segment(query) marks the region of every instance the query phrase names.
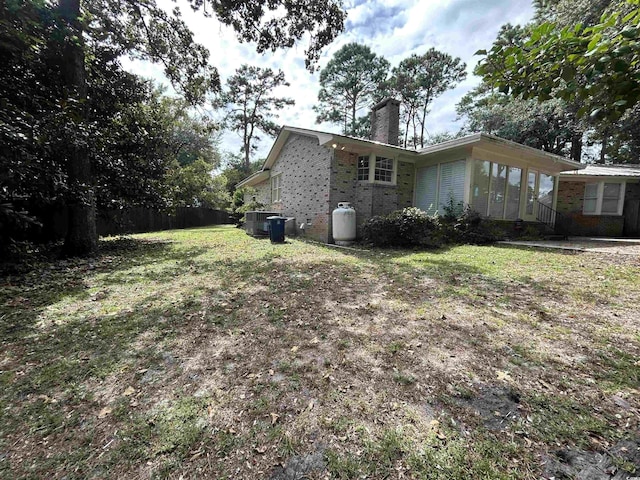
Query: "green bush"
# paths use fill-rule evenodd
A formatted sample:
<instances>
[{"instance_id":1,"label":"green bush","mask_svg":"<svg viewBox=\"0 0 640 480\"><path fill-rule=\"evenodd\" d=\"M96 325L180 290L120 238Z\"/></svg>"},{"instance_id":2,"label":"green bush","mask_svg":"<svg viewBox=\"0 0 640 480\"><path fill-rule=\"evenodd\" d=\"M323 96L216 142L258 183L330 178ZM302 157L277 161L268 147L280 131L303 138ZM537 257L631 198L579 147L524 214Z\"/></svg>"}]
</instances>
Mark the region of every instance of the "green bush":
<instances>
[{"instance_id":1,"label":"green bush","mask_svg":"<svg viewBox=\"0 0 640 480\"><path fill-rule=\"evenodd\" d=\"M366 241L377 246L414 246L437 247L441 244L438 218L430 216L423 211L415 207L409 207L384 216L376 216L367 220L363 226L363 236Z\"/></svg>"},{"instance_id":2,"label":"green bush","mask_svg":"<svg viewBox=\"0 0 640 480\"><path fill-rule=\"evenodd\" d=\"M484 218L476 211L466 207L453 222L453 234L452 243L481 244L493 243L501 237L498 229Z\"/></svg>"},{"instance_id":3,"label":"green bush","mask_svg":"<svg viewBox=\"0 0 640 480\"><path fill-rule=\"evenodd\" d=\"M236 208L231 215L235 222L237 227L241 228L244 227L245 221L245 213L249 211L263 211L267 206L259 202L254 199L251 202L243 204Z\"/></svg>"},{"instance_id":4,"label":"green bush","mask_svg":"<svg viewBox=\"0 0 640 480\"><path fill-rule=\"evenodd\" d=\"M477 212L468 208L454 210L445 208L445 213L442 217L429 215L425 212L415 207L410 207L382 216L373 216L363 224L363 238L365 242L382 247L408 247L412 246L437 247L446 244L464 243L477 244L484 244L496 241L499 237L494 227Z\"/></svg>"}]
</instances>

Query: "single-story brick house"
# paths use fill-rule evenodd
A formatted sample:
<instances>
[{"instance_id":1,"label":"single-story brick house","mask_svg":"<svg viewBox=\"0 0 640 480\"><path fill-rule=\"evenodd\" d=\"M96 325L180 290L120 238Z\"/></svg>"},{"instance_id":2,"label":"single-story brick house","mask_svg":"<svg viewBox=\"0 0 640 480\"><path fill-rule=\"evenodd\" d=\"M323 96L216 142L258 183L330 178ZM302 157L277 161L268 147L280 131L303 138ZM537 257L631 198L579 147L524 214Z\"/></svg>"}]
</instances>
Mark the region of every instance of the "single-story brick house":
<instances>
[{"instance_id":1,"label":"single-story brick house","mask_svg":"<svg viewBox=\"0 0 640 480\"><path fill-rule=\"evenodd\" d=\"M574 235L605 236L640 236L640 165L588 165L585 169L561 173L558 191L557 210L559 214L568 225L568 230Z\"/></svg>"},{"instance_id":2,"label":"single-story brick house","mask_svg":"<svg viewBox=\"0 0 640 480\"><path fill-rule=\"evenodd\" d=\"M581 163L487 134L476 134L415 150L397 146L398 134L399 103L391 98L374 105L372 112L372 141L313 130L286 126L282 128L261 170L239 183L237 187L253 187L256 200L266 205L268 209L296 219L297 230L303 230L306 236L324 242L332 242L331 212L339 202L350 202L356 210L358 227L368 218L410 206L416 206L430 213L441 212L450 202L467 205L489 218L506 221L511 225L516 218L528 222L555 223L561 173L586 168Z\"/></svg>"}]
</instances>

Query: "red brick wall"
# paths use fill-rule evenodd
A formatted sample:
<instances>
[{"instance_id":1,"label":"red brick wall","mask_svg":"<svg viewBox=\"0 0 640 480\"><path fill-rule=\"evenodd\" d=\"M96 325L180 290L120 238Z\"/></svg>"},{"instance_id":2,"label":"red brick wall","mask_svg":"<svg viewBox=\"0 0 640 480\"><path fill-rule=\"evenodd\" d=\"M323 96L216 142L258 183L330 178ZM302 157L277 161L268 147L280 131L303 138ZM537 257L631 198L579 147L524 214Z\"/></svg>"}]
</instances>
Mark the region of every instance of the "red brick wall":
<instances>
[{"instance_id":1,"label":"red brick wall","mask_svg":"<svg viewBox=\"0 0 640 480\"><path fill-rule=\"evenodd\" d=\"M569 223L569 232L571 235L586 236L621 236L623 233L624 221L624 216L607 216L583 215L583 205L585 182L579 181L564 181L561 179L559 183L557 205L557 211L564 216Z\"/></svg>"}]
</instances>

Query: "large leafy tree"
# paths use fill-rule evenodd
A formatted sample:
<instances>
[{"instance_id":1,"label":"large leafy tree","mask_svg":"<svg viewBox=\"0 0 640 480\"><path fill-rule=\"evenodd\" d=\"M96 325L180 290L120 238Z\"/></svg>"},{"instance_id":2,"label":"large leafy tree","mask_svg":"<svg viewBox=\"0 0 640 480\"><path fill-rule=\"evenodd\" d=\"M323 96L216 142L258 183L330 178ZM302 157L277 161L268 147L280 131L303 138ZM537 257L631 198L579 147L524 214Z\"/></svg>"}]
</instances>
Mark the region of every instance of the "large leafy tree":
<instances>
[{"instance_id":1,"label":"large leafy tree","mask_svg":"<svg viewBox=\"0 0 640 480\"><path fill-rule=\"evenodd\" d=\"M481 85L464 96L457 106L457 115L465 120L464 131L468 133L484 132L559 155L567 155L580 162L581 142L575 143L576 138L582 138L581 124L577 122L573 111L561 100L555 99L542 102L532 99L527 100L516 98L490 90Z\"/></svg>"},{"instance_id":2,"label":"large leafy tree","mask_svg":"<svg viewBox=\"0 0 640 480\"><path fill-rule=\"evenodd\" d=\"M384 96L385 90L385 82L388 75L390 64L385 58L377 55L367 46L356 43L349 43L340 48L320 73L320 90L318 96L318 104L314 109L317 114L317 122L328 121L342 126L342 132L346 135L356 135L362 131L360 119L362 109L369 107Z\"/></svg>"},{"instance_id":3,"label":"large leafy tree","mask_svg":"<svg viewBox=\"0 0 640 480\"><path fill-rule=\"evenodd\" d=\"M404 133L404 146L424 147L427 143L426 132L426 118L433 100L448 90L454 88L458 83L466 78L466 65L458 59L432 48L420 56L415 54L401 61L399 65L393 69L390 82L391 90L400 98L403 109ZM411 130L412 136L408 135Z\"/></svg>"},{"instance_id":4,"label":"large leafy tree","mask_svg":"<svg viewBox=\"0 0 640 480\"><path fill-rule=\"evenodd\" d=\"M536 23L520 30L516 41L504 41L504 30L489 52L479 51L485 55L475 72L483 76L484 85L493 87L513 98L534 99L541 102L556 100L564 102L578 127L573 138L572 158L580 159L582 136L601 145L598 161L626 161L628 153L634 150L634 138L629 133L635 131L633 112L640 99L639 34L640 12L637 1L611 0L586 1L582 0L560 0L555 2L537 1Z\"/></svg>"},{"instance_id":5,"label":"large leafy tree","mask_svg":"<svg viewBox=\"0 0 640 480\"><path fill-rule=\"evenodd\" d=\"M627 110L634 107L640 100L640 11L637 0L631 0L636 7L629 10L618 3L619 8L605 13L596 23L591 25L580 23L564 25L552 22L545 22L532 26L525 42L520 45L496 43L489 52L480 51L485 57L479 64L477 71L489 83L505 93L511 93L517 96L547 100L553 97L572 103L581 103L578 115L588 115L592 121L600 120L615 121L621 118Z\"/></svg>"},{"instance_id":6,"label":"large leafy tree","mask_svg":"<svg viewBox=\"0 0 640 480\"><path fill-rule=\"evenodd\" d=\"M227 81L227 86L220 96L219 102L228 110L225 120L225 126L239 133L242 139L241 151L244 158L243 167L248 174L251 166L251 155L257 148L257 144L260 140L259 131L271 136L277 135L280 127L275 121L277 117L277 111L295 104L294 100L286 97L273 96L273 91L279 87L289 86L282 71L275 71L270 68L263 68L244 64Z\"/></svg>"},{"instance_id":7,"label":"large leafy tree","mask_svg":"<svg viewBox=\"0 0 640 480\"><path fill-rule=\"evenodd\" d=\"M179 10L167 13L152 0L98 0L87 2L76 0L61 0L57 2L7 0L1 6L3 64L0 68L3 82L2 99L4 106L2 132L12 142L24 147L9 151L16 167L10 174L14 179L20 176L23 164L28 163L34 168L53 159L65 168L58 180L68 188L65 196L69 209L70 222L66 242L66 250L73 255L93 252L96 246L95 223L96 203L95 160L91 155L96 142L90 122L90 102L87 69L94 51L99 51L112 63L125 54L160 63L177 90L191 103L201 102L207 92L214 91L219 87L217 72L207 64L208 51L193 41L193 36L181 18ZM309 32L310 42L307 51L307 63L311 68L321 49L343 29L344 13L338 0L322 0L313 4L279 1L207 2L203 0L183 0L194 8L215 16L236 30L241 40L256 41L259 51L291 46ZM42 134L45 129L52 131L54 126L59 136L44 146ZM44 148L52 152L44 158L40 151ZM3 187L3 196L8 196L8 189ZM11 212L11 207L3 207L3 212Z\"/></svg>"}]
</instances>

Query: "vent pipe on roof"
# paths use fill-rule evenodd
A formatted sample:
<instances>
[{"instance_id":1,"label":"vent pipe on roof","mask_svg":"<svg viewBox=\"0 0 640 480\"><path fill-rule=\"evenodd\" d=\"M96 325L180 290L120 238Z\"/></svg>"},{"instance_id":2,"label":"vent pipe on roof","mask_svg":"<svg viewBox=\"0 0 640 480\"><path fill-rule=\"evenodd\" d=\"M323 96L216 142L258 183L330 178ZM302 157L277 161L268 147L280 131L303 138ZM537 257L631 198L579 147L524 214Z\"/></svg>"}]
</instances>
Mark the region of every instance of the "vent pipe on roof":
<instances>
[{"instance_id":1,"label":"vent pipe on roof","mask_svg":"<svg viewBox=\"0 0 640 480\"><path fill-rule=\"evenodd\" d=\"M372 107L371 116L371 140L392 145L398 145L399 135L399 117L400 103L397 99L387 98Z\"/></svg>"}]
</instances>

